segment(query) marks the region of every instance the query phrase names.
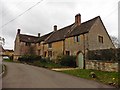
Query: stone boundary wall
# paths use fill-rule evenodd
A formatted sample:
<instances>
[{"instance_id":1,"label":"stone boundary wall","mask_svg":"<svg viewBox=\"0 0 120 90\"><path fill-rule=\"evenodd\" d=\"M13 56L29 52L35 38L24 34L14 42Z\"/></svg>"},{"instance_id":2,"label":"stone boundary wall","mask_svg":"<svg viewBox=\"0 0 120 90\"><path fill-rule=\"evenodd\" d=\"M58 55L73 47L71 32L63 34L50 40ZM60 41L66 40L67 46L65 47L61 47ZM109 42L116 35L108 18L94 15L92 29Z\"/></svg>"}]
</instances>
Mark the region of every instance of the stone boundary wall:
<instances>
[{"instance_id":1,"label":"stone boundary wall","mask_svg":"<svg viewBox=\"0 0 120 90\"><path fill-rule=\"evenodd\" d=\"M85 61L86 69L91 69L105 71L114 71L118 72L118 62L102 61L98 60L87 60Z\"/></svg>"}]
</instances>

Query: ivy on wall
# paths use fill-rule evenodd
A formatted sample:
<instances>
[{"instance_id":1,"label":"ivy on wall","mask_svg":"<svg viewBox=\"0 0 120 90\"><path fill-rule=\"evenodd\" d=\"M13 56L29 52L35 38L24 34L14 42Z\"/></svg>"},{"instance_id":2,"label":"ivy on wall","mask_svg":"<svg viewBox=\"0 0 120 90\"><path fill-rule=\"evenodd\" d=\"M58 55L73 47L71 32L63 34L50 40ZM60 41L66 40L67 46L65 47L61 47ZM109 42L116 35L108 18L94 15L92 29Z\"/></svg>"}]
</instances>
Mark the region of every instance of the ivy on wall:
<instances>
[{"instance_id":1,"label":"ivy on wall","mask_svg":"<svg viewBox=\"0 0 120 90\"><path fill-rule=\"evenodd\" d=\"M98 60L111 61L120 61L120 48L118 49L106 49L98 50L94 50L88 51L87 55L87 59L90 60Z\"/></svg>"}]
</instances>

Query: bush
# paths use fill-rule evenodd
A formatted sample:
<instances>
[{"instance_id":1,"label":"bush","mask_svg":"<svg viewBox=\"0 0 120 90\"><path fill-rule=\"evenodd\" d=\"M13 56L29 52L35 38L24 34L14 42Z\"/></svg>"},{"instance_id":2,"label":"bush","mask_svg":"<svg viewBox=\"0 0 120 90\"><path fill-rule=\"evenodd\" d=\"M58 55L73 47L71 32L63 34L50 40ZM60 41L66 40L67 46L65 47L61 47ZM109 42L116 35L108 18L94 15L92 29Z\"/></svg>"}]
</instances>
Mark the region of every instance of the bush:
<instances>
[{"instance_id":1,"label":"bush","mask_svg":"<svg viewBox=\"0 0 120 90\"><path fill-rule=\"evenodd\" d=\"M63 57L59 58L59 64L63 66L74 67L76 67L76 57L75 56L71 56L65 55L66 56L61 56Z\"/></svg>"},{"instance_id":2,"label":"bush","mask_svg":"<svg viewBox=\"0 0 120 90\"><path fill-rule=\"evenodd\" d=\"M23 62L31 62L39 60L41 60L41 56L33 55L24 55L20 57L19 56L18 61Z\"/></svg>"},{"instance_id":3,"label":"bush","mask_svg":"<svg viewBox=\"0 0 120 90\"><path fill-rule=\"evenodd\" d=\"M102 50L94 50L88 51L87 56L88 60L97 60L110 61L120 61L120 49L104 49Z\"/></svg>"}]
</instances>

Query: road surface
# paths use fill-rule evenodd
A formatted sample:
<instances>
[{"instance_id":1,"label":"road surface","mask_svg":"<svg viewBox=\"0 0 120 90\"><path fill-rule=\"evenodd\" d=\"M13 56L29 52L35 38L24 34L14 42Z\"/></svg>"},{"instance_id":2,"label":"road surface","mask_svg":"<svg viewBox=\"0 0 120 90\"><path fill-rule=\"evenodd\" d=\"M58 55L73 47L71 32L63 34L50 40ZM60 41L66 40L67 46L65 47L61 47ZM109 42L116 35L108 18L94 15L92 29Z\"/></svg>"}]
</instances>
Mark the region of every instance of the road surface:
<instances>
[{"instance_id":1,"label":"road surface","mask_svg":"<svg viewBox=\"0 0 120 90\"><path fill-rule=\"evenodd\" d=\"M53 71L42 68L29 65L16 63L5 62L4 64L7 66L7 73L5 77L3 77L3 88L112 88L109 86L98 83L97 82L84 79L72 76L58 72Z\"/></svg>"}]
</instances>

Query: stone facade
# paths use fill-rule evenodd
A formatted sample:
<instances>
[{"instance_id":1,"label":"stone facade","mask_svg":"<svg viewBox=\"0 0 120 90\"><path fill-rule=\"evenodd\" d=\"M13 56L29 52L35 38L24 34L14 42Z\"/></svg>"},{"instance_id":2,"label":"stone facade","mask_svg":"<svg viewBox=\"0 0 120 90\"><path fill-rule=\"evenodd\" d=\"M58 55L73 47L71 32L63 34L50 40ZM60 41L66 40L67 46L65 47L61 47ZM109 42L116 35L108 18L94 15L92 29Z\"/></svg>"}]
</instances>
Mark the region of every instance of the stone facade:
<instances>
[{"instance_id":1,"label":"stone facade","mask_svg":"<svg viewBox=\"0 0 120 90\"><path fill-rule=\"evenodd\" d=\"M93 26L92 26L90 31L89 32L87 38L88 36L88 46L89 50L95 50L99 49L97 50L102 49L107 49L114 48L114 47L113 43L110 42L112 42L109 35L108 34L105 28L105 27L102 22L100 18L98 18ZM103 43L100 43L98 40L99 36L103 37Z\"/></svg>"},{"instance_id":2,"label":"stone facade","mask_svg":"<svg viewBox=\"0 0 120 90\"><path fill-rule=\"evenodd\" d=\"M18 59L18 57L22 55L31 54L30 52L31 50L33 54L39 55L43 57L48 57L54 60L60 55L78 55L81 51L84 56L84 60L85 60L85 56L88 50L92 50L103 49L115 48L110 38L110 37L107 32L100 17L99 16L87 21L83 23L81 23L81 16L82 15L78 14L75 16L75 20L74 23L70 25L65 27L58 30L56 24L54 27L54 31L51 32L51 33L41 36L40 37L40 33L38 37L27 36L20 34L20 30L18 30L18 32L16 36L15 45L14 59ZM28 43L28 40L30 45L26 46L26 43ZM26 38L27 40L23 39Z\"/></svg>"},{"instance_id":3,"label":"stone facade","mask_svg":"<svg viewBox=\"0 0 120 90\"><path fill-rule=\"evenodd\" d=\"M20 39L24 36L20 36L20 31L18 28L18 30L15 41L14 44L15 42L14 49L14 60L18 60L19 57L23 55L36 55L36 49L37 51L36 47L36 43L34 42L29 42L23 41ZM29 40L29 37L28 38Z\"/></svg>"}]
</instances>

